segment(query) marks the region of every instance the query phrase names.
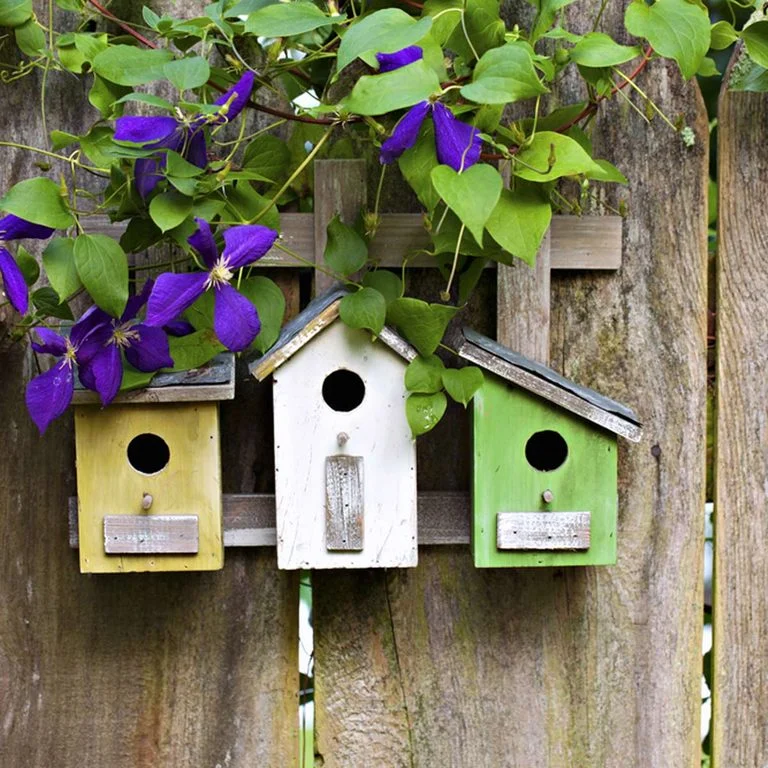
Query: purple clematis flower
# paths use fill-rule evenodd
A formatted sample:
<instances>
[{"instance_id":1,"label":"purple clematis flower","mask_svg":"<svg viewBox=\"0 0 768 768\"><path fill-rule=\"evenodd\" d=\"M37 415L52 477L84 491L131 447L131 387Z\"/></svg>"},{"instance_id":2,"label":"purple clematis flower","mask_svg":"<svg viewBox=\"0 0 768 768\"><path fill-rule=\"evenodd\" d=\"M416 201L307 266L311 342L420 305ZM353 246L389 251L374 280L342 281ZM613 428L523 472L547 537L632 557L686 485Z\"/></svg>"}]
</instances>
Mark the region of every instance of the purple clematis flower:
<instances>
[{"instance_id":1,"label":"purple clematis flower","mask_svg":"<svg viewBox=\"0 0 768 768\"><path fill-rule=\"evenodd\" d=\"M27 221L12 214L8 214L0 219L0 270L6 294L12 306L23 315L27 312L29 304L27 286L20 268L11 254L2 244L13 240L24 239L47 239L54 233L54 229Z\"/></svg>"},{"instance_id":2,"label":"purple clematis flower","mask_svg":"<svg viewBox=\"0 0 768 768\"><path fill-rule=\"evenodd\" d=\"M36 352L53 355L61 359L48 371L32 379L27 386L25 396L26 404L31 417L42 435L52 421L64 413L71 401L74 389L74 367L80 363L80 347L94 328L87 312L72 328L69 337L64 337L47 328L36 328L35 332L42 341L32 342L31 346Z\"/></svg>"},{"instance_id":3,"label":"purple clematis flower","mask_svg":"<svg viewBox=\"0 0 768 768\"><path fill-rule=\"evenodd\" d=\"M235 270L253 263L268 252L278 235L276 231L261 225L246 225L232 227L224 232L224 252L219 256L209 223L198 217L198 231L188 238L189 243L202 257L209 271L183 274L165 273L158 277L149 299L147 310L147 324L164 327L190 306L207 290L214 289L214 329L220 342L231 351L237 352L246 349L258 334L261 326L257 311L252 303L230 285Z\"/></svg>"},{"instance_id":4,"label":"purple clematis flower","mask_svg":"<svg viewBox=\"0 0 768 768\"><path fill-rule=\"evenodd\" d=\"M174 364L169 352L168 338L162 329L136 321L136 315L147 302L152 286L152 281L147 281L141 293L129 299L121 318L114 318L99 308L93 307L81 318L81 322L87 322L92 329L79 348L80 380L88 388L97 392L103 405L108 405L118 393L122 382L123 371L121 350L132 367L143 372L153 372Z\"/></svg>"},{"instance_id":5,"label":"purple clematis flower","mask_svg":"<svg viewBox=\"0 0 768 768\"><path fill-rule=\"evenodd\" d=\"M192 324L181 318L179 318L164 325L163 329L168 335L176 337L183 337L195 332L195 328Z\"/></svg>"},{"instance_id":6,"label":"purple clematis flower","mask_svg":"<svg viewBox=\"0 0 768 768\"><path fill-rule=\"evenodd\" d=\"M423 49L419 46L414 45L401 49L393 53L377 53L376 58L379 64L379 72L383 73L395 70L408 65L423 58Z\"/></svg>"},{"instance_id":7,"label":"purple clematis flower","mask_svg":"<svg viewBox=\"0 0 768 768\"><path fill-rule=\"evenodd\" d=\"M482 143L478 129L455 118L451 111L440 102L423 101L412 107L396 125L390 138L383 142L380 153L380 163L389 165L416 143L422 123L428 114L432 113L435 130L435 139L438 161L460 172L474 165L480 157ZM422 58L423 52L419 46L411 46L391 54L375 54L380 66L380 72L392 71Z\"/></svg>"},{"instance_id":8,"label":"purple clematis flower","mask_svg":"<svg viewBox=\"0 0 768 768\"><path fill-rule=\"evenodd\" d=\"M114 140L146 145L151 148L171 150L178 152L191 163L201 168L207 165L207 148L203 129L206 124L220 124L233 119L242 111L250 97L254 82L254 72L247 71L235 85L219 97L214 104L223 108L216 114L209 116L199 115L190 120L169 116L126 116L116 119ZM135 182L140 195L144 199L151 193L162 178L162 172L166 162L166 152L161 152L151 157L137 159L135 165Z\"/></svg>"}]
</instances>

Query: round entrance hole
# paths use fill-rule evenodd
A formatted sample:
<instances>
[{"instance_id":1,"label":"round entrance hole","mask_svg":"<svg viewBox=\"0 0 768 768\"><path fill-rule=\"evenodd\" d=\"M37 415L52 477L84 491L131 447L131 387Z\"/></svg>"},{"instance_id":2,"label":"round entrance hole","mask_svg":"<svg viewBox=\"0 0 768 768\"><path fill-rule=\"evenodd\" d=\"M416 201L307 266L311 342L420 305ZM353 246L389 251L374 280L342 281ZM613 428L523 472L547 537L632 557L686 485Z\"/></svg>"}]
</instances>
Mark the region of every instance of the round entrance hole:
<instances>
[{"instance_id":1,"label":"round entrance hole","mask_svg":"<svg viewBox=\"0 0 768 768\"><path fill-rule=\"evenodd\" d=\"M528 440L525 447L525 455L528 462L535 469L543 472L552 471L560 467L566 460L568 453L568 447L565 440L558 432L551 430L545 430L533 434Z\"/></svg>"},{"instance_id":2,"label":"round entrance hole","mask_svg":"<svg viewBox=\"0 0 768 768\"><path fill-rule=\"evenodd\" d=\"M365 396L365 386L363 380L358 374L346 369L340 369L328 375L323 382L322 391L323 399L329 407L338 412L348 412L353 410L361 404Z\"/></svg>"},{"instance_id":3,"label":"round entrance hole","mask_svg":"<svg viewBox=\"0 0 768 768\"><path fill-rule=\"evenodd\" d=\"M130 464L135 470L144 474L156 474L166 467L170 459L170 451L168 445L160 436L150 433L143 433L133 438L127 446L127 457Z\"/></svg>"}]
</instances>

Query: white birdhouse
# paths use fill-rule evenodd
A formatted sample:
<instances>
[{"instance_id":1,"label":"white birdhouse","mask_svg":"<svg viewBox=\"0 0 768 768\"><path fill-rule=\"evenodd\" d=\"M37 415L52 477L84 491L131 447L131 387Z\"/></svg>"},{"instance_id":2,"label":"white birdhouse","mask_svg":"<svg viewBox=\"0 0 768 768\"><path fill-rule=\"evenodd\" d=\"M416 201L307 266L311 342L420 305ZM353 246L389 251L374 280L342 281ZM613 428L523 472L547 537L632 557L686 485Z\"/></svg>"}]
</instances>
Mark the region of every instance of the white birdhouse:
<instances>
[{"instance_id":1,"label":"white birdhouse","mask_svg":"<svg viewBox=\"0 0 768 768\"><path fill-rule=\"evenodd\" d=\"M278 566L282 569L331 568L410 567L417 565L417 520L416 447L405 416L404 367L417 353L388 327L373 341L370 332L348 328L338 319L343 290L336 290L316 299L284 329L274 347L249 367L259 381L273 375L276 513Z\"/></svg>"}]
</instances>

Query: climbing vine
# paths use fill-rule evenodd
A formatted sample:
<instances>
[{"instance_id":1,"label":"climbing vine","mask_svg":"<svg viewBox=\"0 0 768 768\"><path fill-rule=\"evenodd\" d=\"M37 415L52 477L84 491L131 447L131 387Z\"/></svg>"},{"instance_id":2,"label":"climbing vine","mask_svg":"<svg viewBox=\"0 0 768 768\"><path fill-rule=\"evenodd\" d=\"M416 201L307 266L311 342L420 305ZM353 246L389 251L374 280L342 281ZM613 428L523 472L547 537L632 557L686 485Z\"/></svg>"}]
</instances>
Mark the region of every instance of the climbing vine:
<instances>
[{"instance_id":1,"label":"climbing vine","mask_svg":"<svg viewBox=\"0 0 768 768\"><path fill-rule=\"evenodd\" d=\"M280 237L280 210L310 210L314 158L378 155L381 175L374 204L356 223L335 217L329 224L324 264L306 264L331 273L351 289L340 305L343 322L378 335L386 322L396 327L420 352L406 373L408 418L415 436L432 428L445 410L448 395L466 404L483 381L477 368L448 369L435 354L450 321L467 301L487 261L533 263L555 208L577 213L597 183L626 184L620 169L593 154L588 127L603 101L623 99L647 119L663 119L687 146L695 142L694 132L679 120L661 113L645 94L641 81L648 62L659 55L676 61L684 78L718 73L707 53L743 39L746 50L742 82L752 90L768 83L768 24L760 3L741 32L727 20L711 25L705 6L697 0L635 0L626 8L625 25L635 44L622 44L598 30L606 1L596 9L593 30L581 35L568 29L565 7L576 0L531 0L530 24L505 22L499 0L409 0L373 4L363 0L217 0L195 18L176 18L143 8L141 24L123 20L98 0L49 0L45 15L36 15L31 0L0 0L0 26L7 28L4 60L15 42L17 63L0 71L6 85L41 69L40 116L50 143L35 148L1 136L0 146L37 154L41 173L6 189L0 201L0 240L47 239L40 264L20 243L0 248L0 271L7 300L18 313L13 332L56 362L28 384L27 405L41 432L68 407L77 380L108 404L121 390L146 386L157 372L200 367L224 349L258 356L275 342L283 320L285 299L273 281L253 273L252 264L275 247L303 261ZM401 174L423 206L429 254L446 279L439 303L430 304L408 295L407 268L397 274L376 267L367 248L379 225L379 204L384 174ZM95 120L87 132L77 136L50 125L45 112L47 75L59 69L85 79ZM549 110L547 96L567 69L584 79L586 100ZM129 256L166 242L175 255L148 281ZM119 241L93 231L91 220L103 215L126 226ZM577 180L581 195L571 200L557 188L561 179ZM510 119L506 107L522 101L526 118ZM252 110L265 115L256 131L247 117ZM75 321L86 296L92 304ZM68 31L54 28L63 17Z\"/></svg>"}]
</instances>

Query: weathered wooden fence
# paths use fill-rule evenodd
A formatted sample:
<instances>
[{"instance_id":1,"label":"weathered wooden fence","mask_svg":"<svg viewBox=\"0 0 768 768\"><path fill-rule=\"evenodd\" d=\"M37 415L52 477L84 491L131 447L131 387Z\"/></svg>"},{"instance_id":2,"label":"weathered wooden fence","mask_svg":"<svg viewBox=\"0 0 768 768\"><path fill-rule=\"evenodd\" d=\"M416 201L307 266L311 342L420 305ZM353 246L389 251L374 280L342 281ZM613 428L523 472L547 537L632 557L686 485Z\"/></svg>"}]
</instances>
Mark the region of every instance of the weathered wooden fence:
<instances>
[{"instance_id":1,"label":"weathered wooden fence","mask_svg":"<svg viewBox=\"0 0 768 768\"><path fill-rule=\"evenodd\" d=\"M644 440L635 446L620 440L619 562L615 567L529 570L475 570L467 545L421 547L419 568L399 571L318 572L314 577L317 765L524 768L678 768L699 764L705 420L707 119L697 89L682 82L675 66L652 61L642 86L667 114L682 115L697 137L689 149L660 120L649 126L625 102L601 107L593 138L600 155L617 164L630 179L630 189L602 192L608 205L628 200L620 269L583 270L594 263L568 261L575 231L558 221L543 249L535 279L524 266L485 271L466 320L511 346L549 362L566 375L630 404L646 426ZM0 368L0 417L6 442L0 476L0 765L67 768L298 766L297 573L279 571L269 547L228 548L223 572L82 577L68 539L66 505L75 491L71 424L65 418L40 439L24 411L22 392L34 359L15 348ZM718 502L738 506L718 528L717 645L722 672L717 678L715 741L720 766L762 766L768 759L768 738L754 715L768 706L764 671L765 565L759 560L765 531L764 370L760 222L762 162L757 149L766 108L762 97L728 97L722 119L734 123L723 144L723 224L731 227L721 265L721 392ZM273 493L271 389L239 371L236 400L221 405L224 493ZM465 413L457 407L419 445L419 490L465 494L469 488L469 431ZM35 76L3 89L0 131L42 147L46 140L33 105L41 82ZM319 172L315 222L302 218L308 255L321 252L323 219L364 199L365 183L338 185L332 163ZM77 133L92 117L70 107L85 102L85 93L73 78L52 76L48 91L48 120ZM0 189L36 172L29 156L7 150L0 165ZM416 268L412 278L424 298L436 299L441 283L433 270ZM569 7L573 28L585 32L600 4L597 0ZM296 271L275 268L293 314L300 304ZM602 24L614 31L622 28L624 2L607 5ZM394 217L389 235L412 231L409 217ZM172 9L195 14L205 3L186 0ZM567 82L555 97L564 103L577 97Z\"/></svg>"},{"instance_id":2,"label":"weathered wooden fence","mask_svg":"<svg viewBox=\"0 0 768 768\"><path fill-rule=\"evenodd\" d=\"M768 302L768 227L760 202L768 190L768 161L764 146L764 133L768 123L768 98L765 94L727 92L727 80L719 102L719 235L717 281L717 397L715 578L713 596L713 761L718 768L734 766L765 766L768 762L768 731L763 714L768 706L768 641L765 627L768 620L768 454ZM737 50L731 65L737 64L740 55Z\"/></svg>"}]
</instances>

